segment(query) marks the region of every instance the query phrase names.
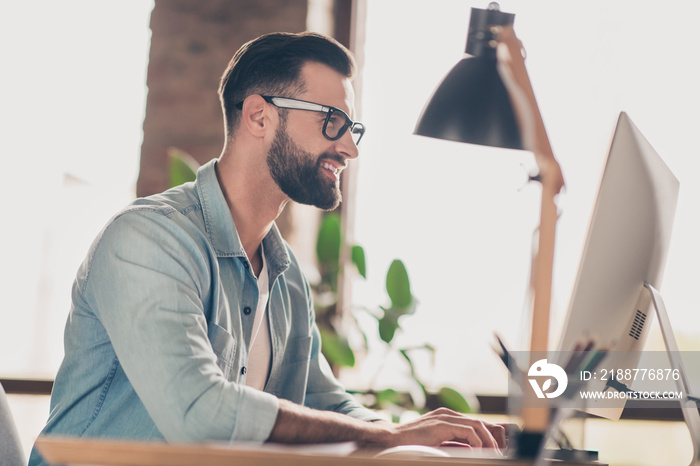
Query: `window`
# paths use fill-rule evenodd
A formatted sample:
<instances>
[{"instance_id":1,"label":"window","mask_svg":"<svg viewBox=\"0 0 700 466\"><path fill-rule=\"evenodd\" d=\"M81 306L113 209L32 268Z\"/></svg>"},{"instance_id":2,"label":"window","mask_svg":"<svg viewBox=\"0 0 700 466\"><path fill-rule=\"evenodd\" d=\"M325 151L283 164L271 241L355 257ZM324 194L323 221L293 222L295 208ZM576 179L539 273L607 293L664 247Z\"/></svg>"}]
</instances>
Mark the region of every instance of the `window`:
<instances>
[{"instance_id":1,"label":"window","mask_svg":"<svg viewBox=\"0 0 700 466\"><path fill-rule=\"evenodd\" d=\"M148 23L152 2L102 3L85 0L59 4L51 1L13 2L2 7L0 34L5 64L2 78L0 116L3 123L3 175L2 190L5 208L0 245L3 262L0 290L3 300L0 334L0 372L3 376L53 378L62 358L62 330L70 304L70 288L77 269L94 237L111 215L132 198L138 167L146 89L145 78L150 33Z\"/></svg>"},{"instance_id":2,"label":"window","mask_svg":"<svg viewBox=\"0 0 700 466\"><path fill-rule=\"evenodd\" d=\"M529 275L532 233L539 219L539 186L525 184L526 172L535 168L531 154L442 141L411 135L421 109L442 77L463 55L471 7L487 8L487 2L440 0L428 3L389 0L368 3L362 97L362 119L368 128L360 153L354 239L366 248L369 281L355 285L358 299L372 303L382 302L383 277L393 257L403 259L408 269L414 293L420 301L416 315L406 318L400 344L410 345L428 342L438 347L434 373L422 366L423 376L437 385L449 383L475 393L507 393L507 375L489 346L496 331L514 348L527 349L527 339L520 331L530 325L523 309ZM677 332L698 339L686 329L700 328L693 292L699 277L695 264L700 257L700 224L695 220L700 194L695 178L700 169L695 133L700 124L695 108L700 104L700 72L691 58L695 36L692 20L700 7L689 0L670 8L659 2L560 2L551 0L525 5L521 2L503 0L500 9L516 14L515 29L529 54L526 63L555 154L561 164L567 184L558 231L555 260L551 337L555 345L568 305L609 144L619 111L627 111L681 182L681 193L662 293ZM672 44L659 38L659 24L673 24ZM658 330L652 329L650 340L660 337Z\"/></svg>"},{"instance_id":3,"label":"window","mask_svg":"<svg viewBox=\"0 0 700 466\"><path fill-rule=\"evenodd\" d=\"M3 59L2 85L0 89L0 120L2 124L2 182L0 186L4 206L2 229L0 233L0 293L3 303L0 312L0 377L53 379L63 356L63 330L70 305L70 292L75 273L94 237L111 216L134 197L146 96L145 78L150 34L148 23L153 2L99 2L76 0L67 3L43 0L31 2L6 2L0 9L0 41ZM10 402L27 455L48 414L48 397L12 396Z\"/></svg>"}]
</instances>

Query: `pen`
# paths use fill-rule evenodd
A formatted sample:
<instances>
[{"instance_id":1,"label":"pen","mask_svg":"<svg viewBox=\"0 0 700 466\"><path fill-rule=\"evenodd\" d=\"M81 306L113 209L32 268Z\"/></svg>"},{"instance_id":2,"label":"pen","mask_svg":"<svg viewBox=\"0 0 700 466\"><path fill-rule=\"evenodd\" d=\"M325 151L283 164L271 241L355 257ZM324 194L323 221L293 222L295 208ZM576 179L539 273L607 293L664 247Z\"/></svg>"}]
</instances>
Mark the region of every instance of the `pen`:
<instances>
[{"instance_id":1,"label":"pen","mask_svg":"<svg viewBox=\"0 0 700 466\"><path fill-rule=\"evenodd\" d=\"M506 366L509 371L515 380L521 380L522 373L517 366L515 359L511 357L510 353L499 336L496 334L494 334L500 347L503 352L499 352L496 348L492 347Z\"/></svg>"},{"instance_id":2,"label":"pen","mask_svg":"<svg viewBox=\"0 0 700 466\"><path fill-rule=\"evenodd\" d=\"M591 338L584 342L580 342L575 345L574 351L570 359L565 366L564 370L567 374L571 374L575 372L577 368L581 365L582 361L586 358L588 352L592 350L595 344L595 339Z\"/></svg>"}]
</instances>

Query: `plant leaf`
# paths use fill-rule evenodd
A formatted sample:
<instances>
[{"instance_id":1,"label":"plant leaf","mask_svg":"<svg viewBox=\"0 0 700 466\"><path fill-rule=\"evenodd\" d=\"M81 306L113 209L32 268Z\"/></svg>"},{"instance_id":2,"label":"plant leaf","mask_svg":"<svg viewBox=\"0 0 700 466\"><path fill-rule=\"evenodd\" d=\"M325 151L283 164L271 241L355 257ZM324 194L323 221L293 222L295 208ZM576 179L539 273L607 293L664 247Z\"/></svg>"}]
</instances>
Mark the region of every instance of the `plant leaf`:
<instances>
[{"instance_id":1,"label":"plant leaf","mask_svg":"<svg viewBox=\"0 0 700 466\"><path fill-rule=\"evenodd\" d=\"M396 259L391 264L387 273L386 280L386 289L392 303L392 307L401 308L407 308L413 303L413 298L410 287L410 283L407 271L404 264L401 260Z\"/></svg>"},{"instance_id":2,"label":"plant leaf","mask_svg":"<svg viewBox=\"0 0 700 466\"><path fill-rule=\"evenodd\" d=\"M473 412L467 400L455 389L446 386L439 389L438 396L442 405L448 408L461 413L469 413Z\"/></svg>"},{"instance_id":3,"label":"plant leaf","mask_svg":"<svg viewBox=\"0 0 700 466\"><path fill-rule=\"evenodd\" d=\"M332 269L337 270L340 253L341 238L340 217L337 213L325 214L320 226L316 246L317 257L321 265Z\"/></svg>"},{"instance_id":4,"label":"plant leaf","mask_svg":"<svg viewBox=\"0 0 700 466\"><path fill-rule=\"evenodd\" d=\"M347 339L342 337L336 333L325 329L319 329L321 334L322 342L322 352L329 361L337 366L346 367L354 367L355 363L355 355Z\"/></svg>"},{"instance_id":5,"label":"plant leaf","mask_svg":"<svg viewBox=\"0 0 700 466\"><path fill-rule=\"evenodd\" d=\"M380 406L384 405L386 403L390 403L398 405L402 402L402 397L395 389L387 388L376 393L376 404Z\"/></svg>"},{"instance_id":6,"label":"plant leaf","mask_svg":"<svg viewBox=\"0 0 700 466\"><path fill-rule=\"evenodd\" d=\"M380 337L384 342L389 343L392 341L398 328L399 328L398 321L398 317L395 313L387 312L390 310L385 310L384 316L379 320L378 324L378 328Z\"/></svg>"},{"instance_id":7,"label":"plant leaf","mask_svg":"<svg viewBox=\"0 0 700 466\"><path fill-rule=\"evenodd\" d=\"M182 184L196 179L196 171L198 170L199 166L198 162L191 156L187 153L179 149L170 147L168 150L169 168L169 179L170 187L178 186Z\"/></svg>"},{"instance_id":8,"label":"plant leaf","mask_svg":"<svg viewBox=\"0 0 700 466\"><path fill-rule=\"evenodd\" d=\"M364 249L358 245L354 245L351 250L351 259L353 263L356 266L359 273L363 278L367 279L366 270L366 262Z\"/></svg>"}]
</instances>

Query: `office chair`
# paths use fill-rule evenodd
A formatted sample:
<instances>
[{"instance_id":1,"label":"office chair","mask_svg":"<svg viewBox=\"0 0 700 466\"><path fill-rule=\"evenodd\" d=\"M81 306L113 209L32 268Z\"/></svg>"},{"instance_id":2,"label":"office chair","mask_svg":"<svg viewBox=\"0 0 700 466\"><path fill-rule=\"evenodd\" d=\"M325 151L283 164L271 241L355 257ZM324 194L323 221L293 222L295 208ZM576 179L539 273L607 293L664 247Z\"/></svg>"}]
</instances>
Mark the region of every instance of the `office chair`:
<instances>
[{"instance_id":1,"label":"office chair","mask_svg":"<svg viewBox=\"0 0 700 466\"><path fill-rule=\"evenodd\" d=\"M18 466L27 464L19 438L18 432L8 405L6 393L0 383L0 465L5 466Z\"/></svg>"}]
</instances>

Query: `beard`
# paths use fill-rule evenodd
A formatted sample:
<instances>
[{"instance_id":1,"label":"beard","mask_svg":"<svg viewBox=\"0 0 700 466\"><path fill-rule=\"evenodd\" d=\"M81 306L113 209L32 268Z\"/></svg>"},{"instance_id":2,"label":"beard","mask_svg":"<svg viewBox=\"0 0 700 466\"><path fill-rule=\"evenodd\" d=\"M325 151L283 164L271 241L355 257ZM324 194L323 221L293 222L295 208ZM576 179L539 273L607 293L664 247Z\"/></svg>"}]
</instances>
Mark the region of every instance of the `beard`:
<instances>
[{"instance_id":1,"label":"beard","mask_svg":"<svg viewBox=\"0 0 700 466\"><path fill-rule=\"evenodd\" d=\"M291 140L283 124L278 129L267 156L267 164L272 177L282 191L292 200L301 204L312 205L323 210L334 210L341 202L342 196L337 182L322 174L319 166L324 159L331 159L344 163L343 159L336 155L330 154L323 154L316 156L303 150Z\"/></svg>"}]
</instances>

